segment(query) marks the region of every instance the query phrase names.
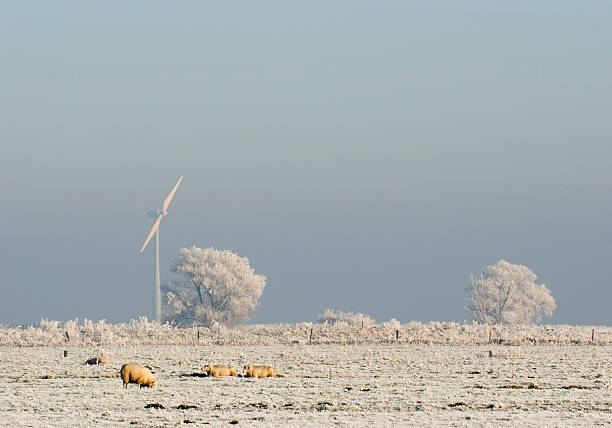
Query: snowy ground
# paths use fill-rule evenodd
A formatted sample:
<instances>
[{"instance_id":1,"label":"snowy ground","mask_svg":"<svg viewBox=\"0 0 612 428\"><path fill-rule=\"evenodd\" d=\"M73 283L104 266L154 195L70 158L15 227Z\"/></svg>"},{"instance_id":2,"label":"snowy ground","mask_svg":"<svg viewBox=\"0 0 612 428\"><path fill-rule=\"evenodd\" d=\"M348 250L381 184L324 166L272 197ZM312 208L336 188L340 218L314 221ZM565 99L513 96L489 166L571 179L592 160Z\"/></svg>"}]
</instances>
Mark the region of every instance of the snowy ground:
<instances>
[{"instance_id":1,"label":"snowy ground","mask_svg":"<svg viewBox=\"0 0 612 428\"><path fill-rule=\"evenodd\" d=\"M316 426L320 425L381 426L404 425L487 426L595 426L612 424L612 346L459 346L394 344L389 345L163 346L113 347L69 347L0 348L0 426L193 426L206 424L225 426L232 424L263 426ZM245 364L271 364L286 377L267 379L196 377L206 363L229 364L241 369ZM124 391L117 370L127 361L150 366L160 382L157 389L139 389L134 384ZM104 352L112 361L111 366L86 366L83 361ZM165 409L144 409L150 403L161 403ZM179 410L178 405L193 405L195 409ZM63 349L69 350L68 358L63 357Z\"/></svg>"}]
</instances>

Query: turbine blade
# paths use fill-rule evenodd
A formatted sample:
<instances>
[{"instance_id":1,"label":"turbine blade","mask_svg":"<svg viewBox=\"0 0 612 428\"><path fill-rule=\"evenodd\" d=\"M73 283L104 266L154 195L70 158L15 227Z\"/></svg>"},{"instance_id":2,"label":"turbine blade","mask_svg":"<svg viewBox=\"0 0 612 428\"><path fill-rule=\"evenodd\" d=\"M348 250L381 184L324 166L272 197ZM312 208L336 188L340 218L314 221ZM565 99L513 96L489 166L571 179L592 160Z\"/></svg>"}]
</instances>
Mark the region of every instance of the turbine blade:
<instances>
[{"instance_id":1,"label":"turbine blade","mask_svg":"<svg viewBox=\"0 0 612 428\"><path fill-rule=\"evenodd\" d=\"M140 250L141 254L155 233L159 228L160 223L163 217L164 216L160 214L155 222L148 235L143 245Z\"/></svg>"},{"instance_id":2,"label":"turbine blade","mask_svg":"<svg viewBox=\"0 0 612 428\"><path fill-rule=\"evenodd\" d=\"M183 176L181 176L176 184L168 196L165 200L163 204L162 211L165 214L166 211L177 189L183 178Z\"/></svg>"}]
</instances>

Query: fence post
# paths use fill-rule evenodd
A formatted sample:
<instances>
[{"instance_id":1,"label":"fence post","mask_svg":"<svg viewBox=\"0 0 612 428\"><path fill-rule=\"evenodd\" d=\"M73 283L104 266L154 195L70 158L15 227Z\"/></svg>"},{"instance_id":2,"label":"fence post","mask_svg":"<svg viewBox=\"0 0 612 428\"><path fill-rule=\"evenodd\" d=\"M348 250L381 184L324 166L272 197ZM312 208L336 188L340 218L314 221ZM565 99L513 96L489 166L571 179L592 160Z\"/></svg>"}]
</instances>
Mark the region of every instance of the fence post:
<instances>
[{"instance_id":1,"label":"fence post","mask_svg":"<svg viewBox=\"0 0 612 428\"><path fill-rule=\"evenodd\" d=\"M70 340L70 338L68 332L69 331L65 331L65 335L68 341Z\"/></svg>"},{"instance_id":2,"label":"fence post","mask_svg":"<svg viewBox=\"0 0 612 428\"><path fill-rule=\"evenodd\" d=\"M400 339L399 338L399 329L396 329L396 333L395 331L396 335L396 340Z\"/></svg>"},{"instance_id":3,"label":"fence post","mask_svg":"<svg viewBox=\"0 0 612 428\"><path fill-rule=\"evenodd\" d=\"M313 332L313 328L310 329L309 344L312 340Z\"/></svg>"},{"instance_id":4,"label":"fence post","mask_svg":"<svg viewBox=\"0 0 612 428\"><path fill-rule=\"evenodd\" d=\"M488 343L491 343L492 333L491 328L489 331L489 336Z\"/></svg>"},{"instance_id":5,"label":"fence post","mask_svg":"<svg viewBox=\"0 0 612 428\"><path fill-rule=\"evenodd\" d=\"M594 342L594 328L592 328L592 335L591 340L593 344Z\"/></svg>"},{"instance_id":6,"label":"fence post","mask_svg":"<svg viewBox=\"0 0 612 428\"><path fill-rule=\"evenodd\" d=\"M197 331L197 340L199 343L200 339L200 333L198 329Z\"/></svg>"}]
</instances>

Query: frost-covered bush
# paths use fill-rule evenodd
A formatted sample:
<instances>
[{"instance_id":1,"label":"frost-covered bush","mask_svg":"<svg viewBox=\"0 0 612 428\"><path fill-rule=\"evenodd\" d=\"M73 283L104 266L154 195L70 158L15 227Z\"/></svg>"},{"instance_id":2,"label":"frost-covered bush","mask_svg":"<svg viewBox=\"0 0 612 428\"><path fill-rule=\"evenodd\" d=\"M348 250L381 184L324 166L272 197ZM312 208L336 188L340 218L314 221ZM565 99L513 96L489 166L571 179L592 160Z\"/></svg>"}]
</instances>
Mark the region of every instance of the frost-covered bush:
<instances>
[{"instance_id":1,"label":"frost-covered bush","mask_svg":"<svg viewBox=\"0 0 612 428\"><path fill-rule=\"evenodd\" d=\"M555 299L551 296L550 291L545 285L536 283L537 277L532 271L525 266L512 264L502 259L495 264L486 267L479 277L472 276L466 288L466 310L475 322L490 324L528 324L541 321L542 316L551 316L556 306Z\"/></svg>"},{"instance_id":2,"label":"frost-covered bush","mask_svg":"<svg viewBox=\"0 0 612 428\"><path fill-rule=\"evenodd\" d=\"M384 328L385 327L393 330L398 329L401 327L401 323L397 320L394 318L393 318L388 321L383 323Z\"/></svg>"},{"instance_id":3,"label":"frost-covered bush","mask_svg":"<svg viewBox=\"0 0 612 428\"><path fill-rule=\"evenodd\" d=\"M64 323L44 320L35 326L0 326L0 346L19 347L47 346L76 347L144 346L151 345L192 346L226 345L239 346L329 344L389 344L422 345L438 344L455 345L592 345L612 346L612 327L604 326L597 327L558 325L516 325L502 324L491 326L483 324L460 324L452 322L413 322L402 324L395 320L362 328L351 327L344 321L334 324L293 323L240 325L233 327L215 324L211 327L185 327L149 321L145 316L127 323L110 324L105 321L73 320Z\"/></svg>"},{"instance_id":4,"label":"frost-covered bush","mask_svg":"<svg viewBox=\"0 0 612 428\"><path fill-rule=\"evenodd\" d=\"M266 277L260 275L256 275L251 267L247 258L239 256L227 250L222 251L211 248L203 249L194 246L181 249L172 267L172 271L178 275L177 279L165 285L165 298L164 319L179 325L198 325L211 326L215 323L231 325L248 320L255 309L265 286Z\"/></svg>"},{"instance_id":5,"label":"frost-covered bush","mask_svg":"<svg viewBox=\"0 0 612 428\"><path fill-rule=\"evenodd\" d=\"M372 327L376 322L367 314L348 312L336 312L331 309L327 309L319 315L317 321L322 324L335 325L343 324L354 327Z\"/></svg>"}]
</instances>

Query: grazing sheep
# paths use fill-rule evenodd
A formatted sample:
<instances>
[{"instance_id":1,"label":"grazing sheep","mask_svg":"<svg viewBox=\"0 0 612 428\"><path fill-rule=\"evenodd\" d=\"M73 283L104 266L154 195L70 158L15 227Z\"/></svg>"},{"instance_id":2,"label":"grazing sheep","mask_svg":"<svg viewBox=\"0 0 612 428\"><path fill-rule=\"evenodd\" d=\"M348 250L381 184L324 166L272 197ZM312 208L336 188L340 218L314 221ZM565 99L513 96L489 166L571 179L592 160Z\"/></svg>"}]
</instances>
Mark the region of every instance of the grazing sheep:
<instances>
[{"instance_id":1,"label":"grazing sheep","mask_svg":"<svg viewBox=\"0 0 612 428\"><path fill-rule=\"evenodd\" d=\"M237 370L233 367L229 367L220 365L216 365L212 366L208 365L202 368L210 376L216 377L225 376L237 376Z\"/></svg>"},{"instance_id":2,"label":"grazing sheep","mask_svg":"<svg viewBox=\"0 0 612 428\"><path fill-rule=\"evenodd\" d=\"M269 366L257 366L247 365L244 367L244 371L247 377L261 378L270 377L278 377L275 369Z\"/></svg>"},{"instance_id":3,"label":"grazing sheep","mask_svg":"<svg viewBox=\"0 0 612 428\"><path fill-rule=\"evenodd\" d=\"M141 389L143 386L152 388L155 387L157 383L156 379L150 371L146 368L136 364L124 364L121 368L120 372L120 376L123 381L123 387L127 388L128 384L133 383L138 384Z\"/></svg>"},{"instance_id":4,"label":"grazing sheep","mask_svg":"<svg viewBox=\"0 0 612 428\"><path fill-rule=\"evenodd\" d=\"M85 364L90 365L101 365L110 364L110 361L107 359L103 357L94 357L89 359L88 359Z\"/></svg>"}]
</instances>

